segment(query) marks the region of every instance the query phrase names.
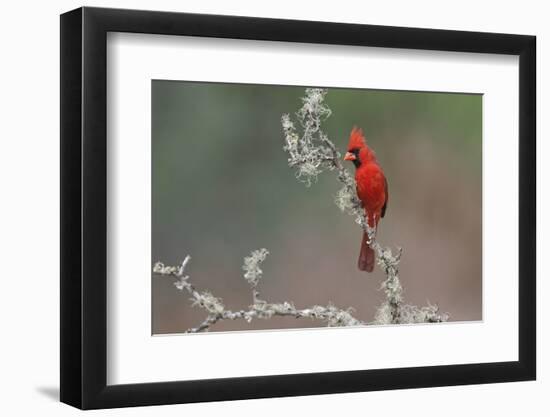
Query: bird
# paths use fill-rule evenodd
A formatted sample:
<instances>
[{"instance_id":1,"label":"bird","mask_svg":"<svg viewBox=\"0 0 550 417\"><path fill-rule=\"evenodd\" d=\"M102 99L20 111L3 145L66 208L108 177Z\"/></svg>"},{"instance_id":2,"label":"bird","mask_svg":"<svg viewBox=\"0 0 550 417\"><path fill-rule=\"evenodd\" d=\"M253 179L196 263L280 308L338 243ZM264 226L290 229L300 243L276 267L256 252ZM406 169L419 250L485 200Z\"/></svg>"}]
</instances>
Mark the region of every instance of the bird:
<instances>
[{"instance_id":1,"label":"bird","mask_svg":"<svg viewBox=\"0 0 550 417\"><path fill-rule=\"evenodd\" d=\"M388 204L388 182L373 150L368 146L362 129L354 126L351 132L348 145L347 152L344 157L344 161L351 161L355 167L355 178L357 195L363 206L369 227L376 229L381 218L385 216ZM368 234L364 231L362 237L358 262L358 267L360 271L373 272L375 261L375 253L368 243Z\"/></svg>"}]
</instances>

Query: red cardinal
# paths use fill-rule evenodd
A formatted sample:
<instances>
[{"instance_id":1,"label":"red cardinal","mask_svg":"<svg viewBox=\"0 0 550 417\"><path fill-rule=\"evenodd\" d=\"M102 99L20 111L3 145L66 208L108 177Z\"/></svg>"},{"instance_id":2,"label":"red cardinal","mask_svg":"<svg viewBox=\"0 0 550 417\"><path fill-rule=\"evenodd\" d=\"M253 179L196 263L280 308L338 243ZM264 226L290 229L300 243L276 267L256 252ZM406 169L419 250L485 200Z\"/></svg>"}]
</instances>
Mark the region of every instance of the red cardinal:
<instances>
[{"instance_id":1,"label":"red cardinal","mask_svg":"<svg viewBox=\"0 0 550 417\"><path fill-rule=\"evenodd\" d=\"M379 221L385 214L388 201L388 184L382 169L378 163L374 151L367 146L362 129L355 127L351 131L348 149L343 160L352 161L356 168L355 178L357 194L362 203L370 227L376 227ZM365 231L363 234L358 262L358 268L363 271L372 272L374 268L375 260L375 252L367 245L368 237Z\"/></svg>"}]
</instances>

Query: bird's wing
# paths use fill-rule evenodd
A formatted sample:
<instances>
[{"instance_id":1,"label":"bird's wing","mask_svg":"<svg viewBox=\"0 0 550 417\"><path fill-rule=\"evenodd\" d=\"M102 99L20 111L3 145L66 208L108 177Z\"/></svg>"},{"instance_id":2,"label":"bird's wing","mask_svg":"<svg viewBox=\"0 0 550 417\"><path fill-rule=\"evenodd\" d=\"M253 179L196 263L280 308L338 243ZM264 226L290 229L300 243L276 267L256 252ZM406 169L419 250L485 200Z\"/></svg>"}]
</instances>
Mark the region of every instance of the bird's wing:
<instances>
[{"instance_id":1,"label":"bird's wing","mask_svg":"<svg viewBox=\"0 0 550 417\"><path fill-rule=\"evenodd\" d=\"M386 178L384 176L385 190L385 201L381 211L381 217L385 217L384 216L387 208L389 196L388 191L388 183Z\"/></svg>"}]
</instances>

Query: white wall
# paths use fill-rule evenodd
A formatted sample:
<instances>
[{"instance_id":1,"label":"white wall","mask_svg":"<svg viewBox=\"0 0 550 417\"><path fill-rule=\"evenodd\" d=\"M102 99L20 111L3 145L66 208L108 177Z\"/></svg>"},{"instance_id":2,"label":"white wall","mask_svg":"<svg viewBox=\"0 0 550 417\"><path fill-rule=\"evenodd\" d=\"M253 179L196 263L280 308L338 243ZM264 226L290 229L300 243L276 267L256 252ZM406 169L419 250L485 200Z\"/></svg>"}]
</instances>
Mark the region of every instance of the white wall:
<instances>
[{"instance_id":1,"label":"white wall","mask_svg":"<svg viewBox=\"0 0 550 417\"><path fill-rule=\"evenodd\" d=\"M59 124L59 13L81 6L81 2L65 0L54 2L5 2L2 7L1 38L0 137L2 141L0 156L0 176L2 197L0 207L0 237L3 287L0 293L0 316L2 320L2 336L0 362L0 409L3 415L49 414L62 416L77 414L76 410L57 402L58 382L58 310L59 238L58 234L59 186L58 128ZM538 36L538 140L549 133L549 122L542 119L550 86L543 73L548 72L550 31L543 2L526 0L519 2L461 0L457 2L428 1L358 2L343 0L336 2L305 2L278 0L267 3L251 0L204 0L193 2L159 0L89 1L85 5L258 16L454 29L534 34ZM222 415L330 415L394 415L405 413L409 416L519 415L524 414L542 415L550 409L544 393L550 391L550 366L545 354L548 350L550 309L539 301L539 381L535 382L292 398L103 411L93 415L175 415L199 413L203 416ZM549 179L550 169L539 164L539 213L550 210L549 192L542 193L542 182ZM541 218L539 222L539 259L549 250L549 221ZM550 269L541 263L539 270L539 300L549 297L550 286L546 280ZM539 161L550 159L549 146L545 143L539 149Z\"/></svg>"}]
</instances>

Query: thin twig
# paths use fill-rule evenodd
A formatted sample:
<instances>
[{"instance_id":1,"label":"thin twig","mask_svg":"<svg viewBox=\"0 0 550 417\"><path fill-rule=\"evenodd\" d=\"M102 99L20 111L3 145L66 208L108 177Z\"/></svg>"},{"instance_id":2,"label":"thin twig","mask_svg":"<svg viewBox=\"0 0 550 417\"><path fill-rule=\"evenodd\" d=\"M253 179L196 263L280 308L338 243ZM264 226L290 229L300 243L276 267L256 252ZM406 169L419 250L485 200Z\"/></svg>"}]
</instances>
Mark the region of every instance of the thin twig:
<instances>
[{"instance_id":1,"label":"thin twig","mask_svg":"<svg viewBox=\"0 0 550 417\"><path fill-rule=\"evenodd\" d=\"M351 309L343 310L332 305L324 306L315 305L307 308L299 309L289 302L277 303L270 303L258 298L259 294L254 283L245 277L250 283L253 295L253 303L246 309L235 311L226 308L220 299L207 292L199 292L189 281L189 276L185 274L185 269L190 259L188 255L179 267L167 266L158 261L154 266L153 272L159 275L175 277L177 280L174 284L179 290L187 292L191 297L193 304L207 310L208 314L204 321L196 327L187 329L190 334L209 330L211 326L222 320L244 320L250 323L254 319L269 319L275 316L282 317L293 317L297 319L307 318L319 320L330 326L354 326L367 324L352 316ZM261 260L254 258L254 254L260 251L253 251L250 257L245 258L245 271L249 272L254 269L259 269L259 265L265 257ZM252 261L247 263L247 259Z\"/></svg>"}]
</instances>

